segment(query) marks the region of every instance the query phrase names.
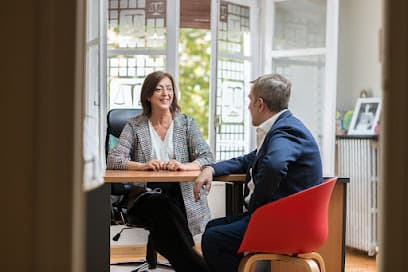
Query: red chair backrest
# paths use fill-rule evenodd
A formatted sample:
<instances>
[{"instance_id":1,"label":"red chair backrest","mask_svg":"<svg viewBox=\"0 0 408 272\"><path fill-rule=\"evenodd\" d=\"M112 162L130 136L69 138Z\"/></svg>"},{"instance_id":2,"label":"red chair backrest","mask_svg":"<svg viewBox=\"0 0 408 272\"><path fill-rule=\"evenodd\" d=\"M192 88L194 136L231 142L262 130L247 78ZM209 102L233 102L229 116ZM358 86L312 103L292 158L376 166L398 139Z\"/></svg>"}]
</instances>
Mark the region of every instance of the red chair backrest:
<instances>
[{"instance_id":1,"label":"red chair backrest","mask_svg":"<svg viewBox=\"0 0 408 272\"><path fill-rule=\"evenodd\" d=\"M337 178L331 178L320 184L265 205L257 209L252 215L238 252L267 252L281 254L294 254L310 252L317 250L326 241L328 233L328 210L330 198L332 192Z\"/></svg>"}]
</instances>

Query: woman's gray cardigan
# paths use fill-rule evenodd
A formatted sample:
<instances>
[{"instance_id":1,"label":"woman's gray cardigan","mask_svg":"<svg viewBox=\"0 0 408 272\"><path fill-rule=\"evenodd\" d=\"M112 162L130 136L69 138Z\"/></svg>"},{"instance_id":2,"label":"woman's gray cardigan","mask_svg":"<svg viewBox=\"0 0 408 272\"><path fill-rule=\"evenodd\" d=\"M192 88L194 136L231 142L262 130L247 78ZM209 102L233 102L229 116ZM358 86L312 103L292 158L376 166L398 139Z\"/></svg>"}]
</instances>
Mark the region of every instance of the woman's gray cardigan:
<instances>
[{"instance_id":1,"label":"woman's gray cardigan","mask_svg":"<svg viewBox=\"0 0 408 272\"><path fill-rule=\"evenodd\" d=\"M148 117L144 116L139 116L130 119L124 128L118 141L115 147L109 151L107 162L107 169L127 169L128 161L135 161L143 163L152 160L152 146L148 123ZM175 159L181 163L194 162L201 166L213 162L213 156L208 145L203 138L201 133L194 119L184 114L176 114L174 118L173 140ZM202 198L197 203L194 199L193 192L194 182L181 182L180 185L185 206L190 230L193 235L202 233L206 224L211 217L207 199L202 191Z\"/></svg>"}]
</instances>

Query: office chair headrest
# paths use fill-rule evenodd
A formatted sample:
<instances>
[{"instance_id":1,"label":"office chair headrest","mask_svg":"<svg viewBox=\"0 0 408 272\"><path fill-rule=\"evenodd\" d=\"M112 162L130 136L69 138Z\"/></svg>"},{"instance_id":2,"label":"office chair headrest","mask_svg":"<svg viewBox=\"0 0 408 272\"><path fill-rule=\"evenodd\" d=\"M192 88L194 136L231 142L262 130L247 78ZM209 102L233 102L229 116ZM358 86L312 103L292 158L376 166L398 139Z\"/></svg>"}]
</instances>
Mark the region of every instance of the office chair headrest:
<instances>
[{"instance_id":1,"label":"office chair headrest","mask_svg":"<svg viewBox=\"0 0 408 272\"><path fill-rule=\"evenodd\" d=\"M130 119L140 114L143 111L140 109L113 109L108 112L107 119L107 131L108 135L110 134L116 137L119 137L124 127L128 121Z\"/></svg>"}]
</instances>

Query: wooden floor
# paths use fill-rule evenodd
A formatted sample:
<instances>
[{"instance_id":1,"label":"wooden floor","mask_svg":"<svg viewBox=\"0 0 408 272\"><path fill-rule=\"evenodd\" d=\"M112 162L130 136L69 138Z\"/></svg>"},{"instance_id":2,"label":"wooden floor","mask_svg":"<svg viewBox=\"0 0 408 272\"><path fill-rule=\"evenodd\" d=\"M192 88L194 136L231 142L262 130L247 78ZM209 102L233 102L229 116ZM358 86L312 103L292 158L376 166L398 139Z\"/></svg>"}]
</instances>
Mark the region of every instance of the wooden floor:
<instances>
[{"instance_id":1,"label":"wooden floor","mask_svg":"<svg viewBox=\"0 0 408 272\"><path fill-rule=\"evenodd\" d=\"M376 257L369 257L366 252L362 252L357 250L347 249L346 251L345 268L345 272L377 272L376 263ZM111 261L112 263L119 262L123 262L135 260L139 259L144 257L144 252L129 252L128 250L124 251L119 250L115 250L112 252ZM111 269L112 272L130 271L132 270L125 270L125 267L120 267L112 266Z\"/></svg>"},{"instance_id":2,"label":"wooden floor","mask_svg":"<svg viewBox=\"0 0 408 272\"><path fill-rule=\"evenodd\" d=\"M368 256L366 252L364 252L347 248L346 250L345 267L345 271L348 272L375 272L377 271L376 264L376 258L375 256L371 257Z\"/></svg>"}]
</instances>

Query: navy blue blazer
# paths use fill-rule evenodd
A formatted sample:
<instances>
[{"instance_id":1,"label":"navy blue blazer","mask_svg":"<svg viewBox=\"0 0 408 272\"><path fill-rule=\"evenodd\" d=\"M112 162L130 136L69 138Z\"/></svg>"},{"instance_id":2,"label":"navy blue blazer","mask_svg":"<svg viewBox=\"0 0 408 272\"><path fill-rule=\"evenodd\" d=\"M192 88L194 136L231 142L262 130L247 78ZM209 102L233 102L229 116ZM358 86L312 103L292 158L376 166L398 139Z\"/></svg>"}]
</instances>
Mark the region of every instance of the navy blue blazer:
<instances>
[{"instance_id":1,"label":"navy blue blazer","mask_svg":"<svg viewBox=\"0 0 408 272\"><path fill-rule=\"evenodd\" d=\"M311 133L289 110L281 114L267 134L263 143L259 151L255 150L248 154L235 158L209 165L214 168L216 176L238 173L246 173L246 184L250 181L250 168L252 168L252 172L255 188L247 207L250 213L262 205L303 190L315 185L319 184L323 181L322 174L322 166L320 154L318 146ZM244 196L249 193L249 189L245 186Z\"/></svg>"}]
</instances>

